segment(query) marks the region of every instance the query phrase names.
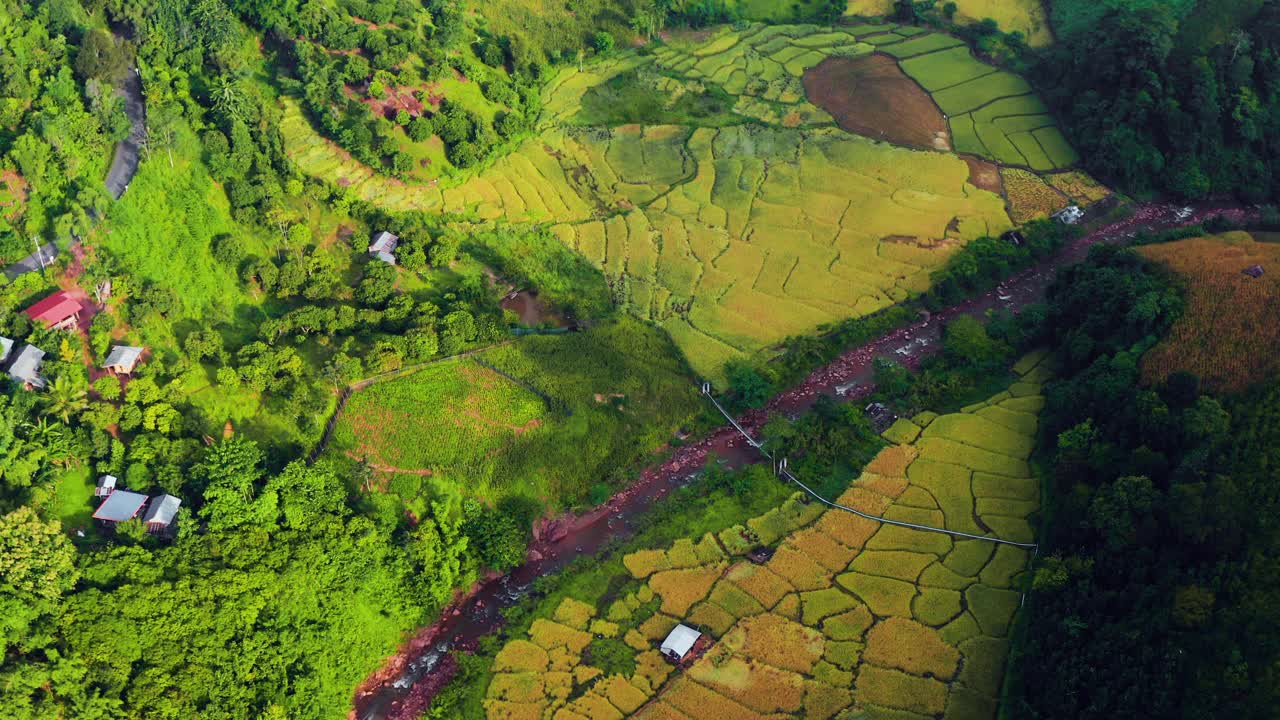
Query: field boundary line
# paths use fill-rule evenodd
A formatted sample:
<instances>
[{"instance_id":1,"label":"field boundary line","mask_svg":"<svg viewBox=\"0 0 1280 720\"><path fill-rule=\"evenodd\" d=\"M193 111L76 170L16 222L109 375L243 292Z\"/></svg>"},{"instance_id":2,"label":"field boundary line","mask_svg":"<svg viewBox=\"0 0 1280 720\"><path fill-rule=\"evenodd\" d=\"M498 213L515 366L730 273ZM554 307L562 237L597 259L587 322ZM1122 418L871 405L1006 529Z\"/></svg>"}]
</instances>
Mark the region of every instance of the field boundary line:
<instances>
[{"instance_id":1,"label":"field boundary line","mask_svg":"<svg viewBox=\"0 0 1280 720\"><path fill-rule=\"evenodd\" d=\"M1022 543L997 537L980 535L892 519L868 513L836 503L818 494L793 475L788 469L782 468L778 473L802 489L809 495L826 506L848 512L863 518L884 524L968 539L983 541L1038 551L1038 543ZM748 443L765 457L774 460L773 455L763 448L720 404L711 393L708 385L704 385L702 392L741 435L746 439Z\"/></svg>"},{"instance_id":2,"label":"field boundary line","mask_svg":"<svg viewBox=\"0 0 1280 720\"><path fill-rule=\"evenodd\" d=\"M347 385L339 391L338 400L332 413L326 422L325 429L320 439L308 456L308 465L314 464L326 449L347 402L353 393L378 383L411 375L425 368L442 363L470 358L486 351L511 344L515 339L509 339L501 342L461 353L406 366L365 378Z\"/></svg>"}]
</instances>

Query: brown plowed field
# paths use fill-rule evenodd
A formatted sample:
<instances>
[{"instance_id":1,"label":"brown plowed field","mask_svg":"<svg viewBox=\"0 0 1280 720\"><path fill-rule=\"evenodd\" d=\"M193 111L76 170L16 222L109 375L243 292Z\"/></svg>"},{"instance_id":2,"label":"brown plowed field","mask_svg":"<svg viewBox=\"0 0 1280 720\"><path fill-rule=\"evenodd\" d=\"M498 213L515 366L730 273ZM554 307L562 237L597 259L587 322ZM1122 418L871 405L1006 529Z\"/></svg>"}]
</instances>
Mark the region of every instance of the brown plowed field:
<instances>
[{"instance_id":1,"label":"brown plowed field","mask_svg":"<svg viewBox=\"0 0 1280 720\"><path fill-rule=\"evenodd\" d=\"M802 79L809 100L832 115L841 128L851 133L902 145L926 149L947 150L951 147L946 121L928 93L913 80L904 74L893 58L878 54L858 58L830 57L806 72Z\"/></svg>"}]
</instances>

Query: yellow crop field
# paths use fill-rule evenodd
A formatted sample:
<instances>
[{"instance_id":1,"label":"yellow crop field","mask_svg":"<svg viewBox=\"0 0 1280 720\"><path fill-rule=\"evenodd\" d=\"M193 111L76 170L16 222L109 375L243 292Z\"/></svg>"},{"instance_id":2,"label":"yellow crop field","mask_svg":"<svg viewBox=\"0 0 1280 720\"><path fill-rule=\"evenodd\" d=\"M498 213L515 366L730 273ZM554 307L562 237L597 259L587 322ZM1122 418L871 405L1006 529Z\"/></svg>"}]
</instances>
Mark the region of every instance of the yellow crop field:
<instances>
[{"instance_id":1,"label":"yellow crop field","mask_svg":"<svg viewBox=\"0 0 1280 720\"><path fill-rule=\"evenodd\" d=\"M300 169L390 211L426 211L461 225L501 222L542 226L601 268L625 311L665 328L699 375L719 382L725 361L766 351L788 336L810 333L824 324L872 313L929 289L930 275L957 249L977 237L996 235L1038 212L1058 192L1027 171L1036 187L1013 175L1009 199L973 183L967 161L945 149L952 147L1019 166L1053 170L1075 160L1023 80L977 61L951 36L890 24L837 26L754 24L660 42L644 53L625 51L603 61L561 68L544 86L537 133L487 165L428 183L407 183L377 175L316 134L293 99L282 99L285 147ZM921 151L887 142L883 133L850 134L806 94L805 77L829 58L886 60L899 85L930 87L944 108L954 104L967 114L950 125L923 94L923 106L936 116L936 141ZM627 93L638 93L649 113L630 124L589 125L585 107L599 107L601 97L624 99L612 121L624 122ZM715 98L714 119L698 114L706 98ZM1094 189L1073 176L1069 187L1084 194Z\"/></svg>"},{"instance_id":2,"label":"yellow crop field","mask_svg":"<svg viewBox=\"0 0 1280 720\"><path fill-rule=\"evenodd\" d=\"M623 557L630 584L599 613L616 622L637 654L634 676L602 676L593 668L583 694L573 701L532 677L557 652L572 659L582 654L580 632L556 622L536 620L527 640L516 636L498 653L486 706L490 719L533 708L545 718L624 717L706 720L795 716L830 718L857 707L872 717L943 716L979 720L995 718L1009 645L1009 631L1020 602L1028 549L887 526L838 510L808 511L798 496L746 526L770 531L776 551L763 565L745 560L746 549L711 552L705 538L679 540L668 547L635 551ZM1017 364L1019 398L1006 391L952 414L923 413L912 420L921 431L907 443L886 449L837 501L875 507L890 516L929 517L949 529L988 533L973 522L996 530L1015 520L1025 525L1038 508L1038 487L1024 461L1037 428L1033 411L1042 383L1051 377L1043 352ZM683 669L667 665L654 650L678 622L699 623L712 642ZM918 448L943 438L979 453L941 462ZM593 615L582 603L566 598L553 614L562 622L583 624ZM995 456L1007 458L1003 476L963 464L988 467ZM967 513L962 519L944 513L952 507Z\"/></svg>"}]
</instances>

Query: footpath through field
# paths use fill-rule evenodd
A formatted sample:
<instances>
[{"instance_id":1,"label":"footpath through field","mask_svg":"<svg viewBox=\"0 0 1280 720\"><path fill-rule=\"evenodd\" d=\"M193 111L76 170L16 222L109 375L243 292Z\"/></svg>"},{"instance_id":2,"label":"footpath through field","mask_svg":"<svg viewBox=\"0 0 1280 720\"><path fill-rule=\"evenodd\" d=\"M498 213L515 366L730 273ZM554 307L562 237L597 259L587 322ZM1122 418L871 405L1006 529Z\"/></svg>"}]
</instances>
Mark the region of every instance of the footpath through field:
<instances>
[{"instance_id":1,"label":"footpath through field","mask_svg":"<svg viewBox=\"0 0 1280 720\"><path fill-rule=\"evenodd\" d=\"M735 467L761 459L735 427L729 425L676 450L664 463L645 469L637 481L603 505L581 515L564 517L537 527L527 561L506 575L488 578L447 609L435 623L420 630L403 648L357 689L352 720L411 720L422 716L435 694L449 681L457 668L447 655L455 648L469 648L501 624L501 610L523 599L537 578L560 570L579 557L593 555L611 541L631 535L632 519L643 514L653 502L688 480L713 453ZM757 434L772 413L795 417L809 409L820 395L855 399L871 393L872 363L876 358L889 358L914 369L924 357L940 350L944 323L961 315L980 317L993 308L1014 312L1041 299L1058 270L1081 261L1094 243L1119 244L1137 233L1199 224L1216 215L1243 222L1248 212L1235 206L1209 205L1194 207L1191 215L1179 217L1180 206L1168 204L1139 205L1129 217L1096 230L1068 245L1053 257L1014 276L990 292L958 304L856 348L849 349L827 365L813 371L802 383L773 397L763 408L746 412L736 422L746 433Z\"/></svg>"}]
</instances>

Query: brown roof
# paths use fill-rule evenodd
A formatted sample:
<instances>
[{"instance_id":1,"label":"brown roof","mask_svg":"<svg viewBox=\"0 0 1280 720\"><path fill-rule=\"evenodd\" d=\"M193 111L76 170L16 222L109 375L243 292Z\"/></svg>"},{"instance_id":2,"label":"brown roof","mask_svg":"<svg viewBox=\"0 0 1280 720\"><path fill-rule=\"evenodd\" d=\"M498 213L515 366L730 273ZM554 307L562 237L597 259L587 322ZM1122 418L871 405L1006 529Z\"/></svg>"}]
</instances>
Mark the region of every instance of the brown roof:
<instances>
[{"instance_id":1,"label":"brown roof","mask_svg":"<svg viewBox=\"0 0 1280 720\"><path fill-rule=\"evenodd\" d=\"M51 326L81 312L82 304L71 298L66 292L60 291L50 295L36 303L24 311L29 318L34 321L41 321Z\"/></svg>"}]
</instances>

